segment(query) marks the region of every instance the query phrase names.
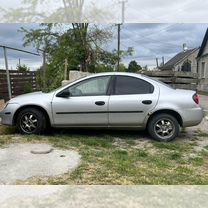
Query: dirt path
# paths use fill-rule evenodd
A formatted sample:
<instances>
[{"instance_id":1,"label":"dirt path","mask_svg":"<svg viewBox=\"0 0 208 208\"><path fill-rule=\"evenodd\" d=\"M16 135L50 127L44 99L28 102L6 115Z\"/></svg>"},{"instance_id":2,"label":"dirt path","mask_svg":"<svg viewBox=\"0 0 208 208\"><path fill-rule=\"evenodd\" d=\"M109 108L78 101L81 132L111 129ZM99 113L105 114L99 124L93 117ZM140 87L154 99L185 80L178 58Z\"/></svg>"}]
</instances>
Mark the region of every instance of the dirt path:
<instances>
[{"instance_id":1,"label":"dirt path","mask_svg":"<svg viewBox=\"0 0 208 208\"><path fill-rule=\"evenodd\" d=\"M0 100L0 111L3 109L4 105L4 100Z\"/></svg>"},{"instance_id":2,"label":"dirt path","mask_svg":"<svg viewBox=\"0 0 208 208\"><path fill-rule=\"evenodd\" d=\"M204 110L208 112L208 96L203 95L199 95L200 101L201 108L202 106Z\"/></svg>"}]
</instances>

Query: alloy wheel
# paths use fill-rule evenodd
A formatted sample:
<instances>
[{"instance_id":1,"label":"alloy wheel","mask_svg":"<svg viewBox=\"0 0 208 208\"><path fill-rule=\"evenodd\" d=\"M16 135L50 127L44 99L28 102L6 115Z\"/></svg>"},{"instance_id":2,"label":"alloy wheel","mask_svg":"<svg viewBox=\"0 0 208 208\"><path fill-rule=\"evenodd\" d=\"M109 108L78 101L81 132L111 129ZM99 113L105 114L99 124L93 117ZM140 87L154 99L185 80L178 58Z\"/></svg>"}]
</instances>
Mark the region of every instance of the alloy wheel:
<instances>
[{"instance_id":1,"label":"alloy wheel","mask_svg":"<svg viewBox=\"0 0 208 208\"><path fill-rule=\"evenodd\" d=\"M154 130L157 136L162 139L164 140L169 138L172 137L175 131L175 127L172 121L168 119L161 119L159 120L155 123L155 125Z\"/></svg>"},{"instance_id":2,"label":"alloy wheel","mask_svg":"<svg viewBox=\"0 0 208 208\"><path fill-rule=\"evenodd\" d=\"M28 113L24 114L21 118L20 126L21 128L25 133L29 133L29 134L33 133L36 129L38 125L38 120L36 116L32 113Z\"/></svg>"}]
</instances>

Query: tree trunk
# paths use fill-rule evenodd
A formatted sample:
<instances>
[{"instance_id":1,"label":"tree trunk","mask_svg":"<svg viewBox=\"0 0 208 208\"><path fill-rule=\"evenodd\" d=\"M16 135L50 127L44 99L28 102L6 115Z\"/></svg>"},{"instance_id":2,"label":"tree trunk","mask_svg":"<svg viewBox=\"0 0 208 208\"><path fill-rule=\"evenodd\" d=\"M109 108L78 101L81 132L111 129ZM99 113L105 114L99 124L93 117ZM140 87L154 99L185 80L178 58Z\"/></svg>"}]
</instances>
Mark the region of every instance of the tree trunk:
<instances>
[{"instance_id":1,"label":"tree trunk","mask_svg":"<svg viewBox=\"0 0 208 208\"><path fill-rule=\"evenodd\" d=\"M84 51L84 55L82 60L80 64L81 65L80 70L84 72L87 72L88 70L88 65L87 61L89 57L89 49L87 40L87 36L88 28L89 24L87 23L72 23L73 28L76 41L80 42L82 47Z\"/></svg>"}]
</instances>

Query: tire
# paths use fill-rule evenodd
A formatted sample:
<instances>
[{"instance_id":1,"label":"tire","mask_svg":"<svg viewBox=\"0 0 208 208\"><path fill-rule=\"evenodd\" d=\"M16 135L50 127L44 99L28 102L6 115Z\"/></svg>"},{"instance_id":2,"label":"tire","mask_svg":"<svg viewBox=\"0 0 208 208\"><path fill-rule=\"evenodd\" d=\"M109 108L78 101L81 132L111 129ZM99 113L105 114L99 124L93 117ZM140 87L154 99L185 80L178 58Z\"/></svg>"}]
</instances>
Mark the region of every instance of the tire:
<instances>
[{"instance_id":1,"label":"tire","mask_svg":"<svg viewBox=\"0 0 208 208\"><path fill-rule=\"evenodd\" d=\"M160 114L153 116L148 124L148 131L151 137L156 140L159 141L161 141L168 142L173 140L178 136L179 132L180 129L179 124L175 117L171 116L173 115L165 114Z\"/></svg>"},{"instance_id":2,"label":"tire","mask_svg":"<svg viewBox=\"0 0 208 208\"><path fill-rule=\"evenodd\" d=\"M46 120L45 116L40 110L33 108L27 108L23 110L18 114L17 121L17 127L20 133L29 135L34 134L39 134L43 133L46 128Z\"/></svg>"}]
</instances>

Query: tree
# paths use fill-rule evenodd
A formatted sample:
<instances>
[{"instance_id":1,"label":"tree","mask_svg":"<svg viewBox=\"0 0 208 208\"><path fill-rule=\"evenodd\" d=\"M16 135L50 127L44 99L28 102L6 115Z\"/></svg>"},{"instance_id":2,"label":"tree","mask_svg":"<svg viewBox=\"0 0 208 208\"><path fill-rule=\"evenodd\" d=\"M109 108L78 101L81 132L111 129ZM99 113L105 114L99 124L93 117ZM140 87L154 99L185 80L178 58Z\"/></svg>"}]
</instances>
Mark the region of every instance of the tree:
<instances>
[{"instance_id":1,"label":"tree","mask_svg":"<svg viewBox=\"0 0 208 208\"><path fill-rule=\"evenodd\" d=\"M24 64L18 64L16 68L18 72L20 72L24 73L25 72L30 71L30 68L28 67Z\"/></svg>"},{"instance_id":2,"label":"tree","mask_svg":"<svg viewBox=\"0 0 208 208\"><path fill-rule=\"evenodd\" d=\"M88 0L85 5L85 0L61 0L57 1L49 0L20 0L15 6L7 9L0 7L2 16L2 21L9 23L16 22L47 22L54 23L61 22L65 23L77 22L103 22L103 19L112 21L112 19L117 16L113 12L109 10L109 5L103 6L99 8L98 4L96 4L96 0ZM114 4L112 6L116 7Z\"/></svg>"},{"instance_id":3,"label":"tree","mask_svg":"<svg viewBox=\"0 0 208 208\"><path fill-rule=\"evenodd\" d=\"M69 65L69 69L75 69L79 64L82 71L88 71L88 68L95 58L95 53L93 52L100 53L102 49L97 45L101 45L106 42L112 37L111 28L107 30L102 28L98 28L97 26L91 26L90 28L88 23L72 23L72 27L61 24L40 24L40 29L34 29L28 30L23 28L22 27L20 31L25 33L24 46L33 45L38 50L42 50L46 52L51 61L57 61L58 59L62 61L67 57ZM60 30L62 32L56 32Z\"/></svg>"},{"instance_id":4,"label":"tree","mask_svg":"<svg viewBox=\"0 0 208 208\"><path fill-rule=\"evenodd\" d=\"M105 29L101 27L101 28L95 25L92 26L87 23L73 23L72 25L54 24L40 24L40 28L36 29L28 29L22 28L18 31L25 33L24 42L24 46L33 45L42 54L43 50L46 55L47 69L46 77L48 80L44 81L47 83L48 89L54 88L56 86L63 80L64 72L64 65L66 58L68 63L68 70L77 70L94 72L107 71L113 71L118 60L116 49L110 52L106 50L102 49L103 45L107 43L112 37L111 28ZM121 51L121 58L131 54L133 50L132 47L126 51ZM39 72L44 71L41 68Z\"/></svg>"},{"instance_id":5,"label":"tree","mask_svg":"<svg viewBox=\"0 0 208 208\"><path fill-rule=\"evenodd\" d=\"M119 65L118 71L121 72L125 72L127 69L125 65L121 63Z\"/></svg>"},{"instance_id":6,"label":"tree","mask_svg":"<svg viewBox=\"0 0 208 208\"><path fill-rule=\"evenodd\" d=\"M135 60L133 62L132 60L129 64L128 69L127 67L127 72L131 72L135 73L143 69L142 68L139 64L138 66L138 64Z\"/></svg>"}]
</instances>

